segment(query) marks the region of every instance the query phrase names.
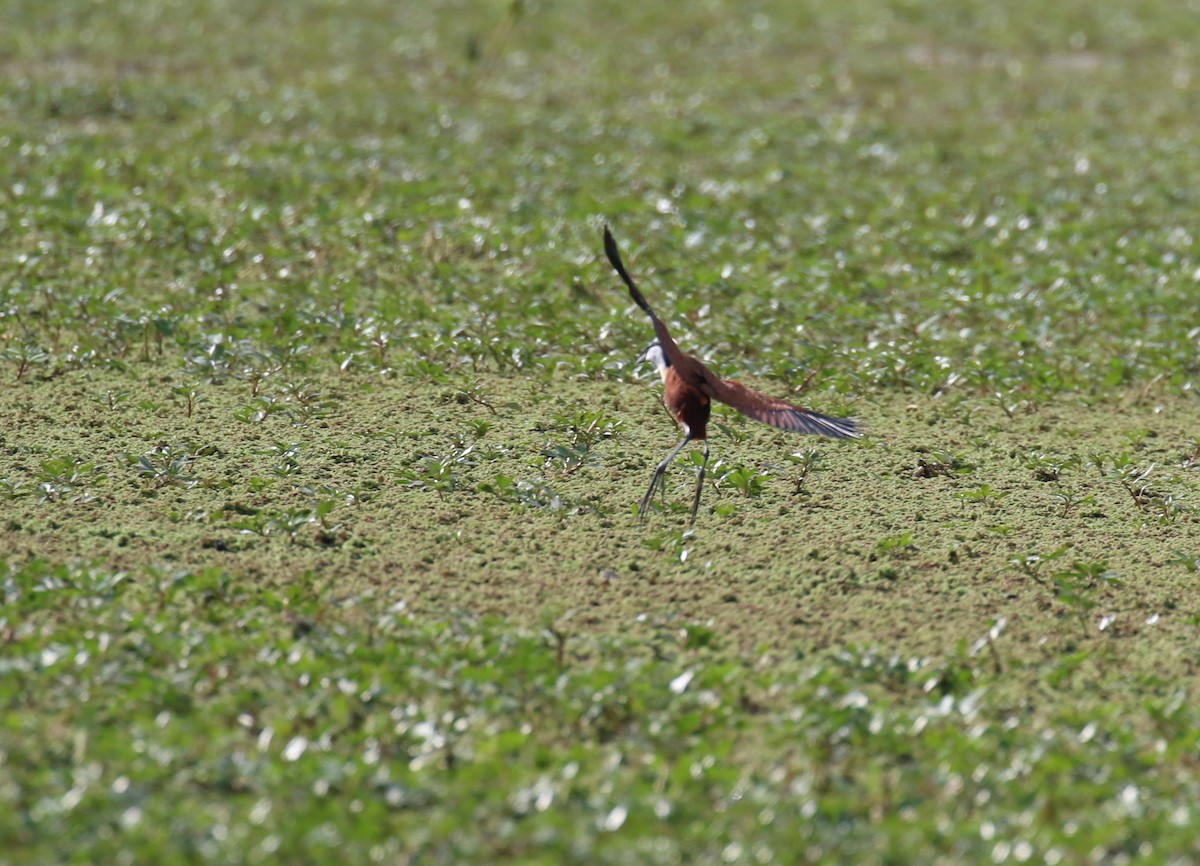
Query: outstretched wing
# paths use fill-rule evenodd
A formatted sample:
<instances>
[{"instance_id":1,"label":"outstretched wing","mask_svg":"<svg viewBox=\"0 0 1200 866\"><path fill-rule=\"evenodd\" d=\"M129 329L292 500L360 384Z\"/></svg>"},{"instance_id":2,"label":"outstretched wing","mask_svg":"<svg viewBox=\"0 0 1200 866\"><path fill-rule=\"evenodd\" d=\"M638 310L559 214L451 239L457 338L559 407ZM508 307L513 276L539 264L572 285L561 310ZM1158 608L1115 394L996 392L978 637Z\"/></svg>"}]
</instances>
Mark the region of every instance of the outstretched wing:
<instances>
[{"instance_id":1,"label":"outstretched wing","mask_svg":"<svg viewBox=\"0 0 1200 866\"><path fill-rule=\"evenodd\" d=\"M718 378L705 369L706 375L702 389L708 396L732 407L751 418L781 430L841 438L857 438L861 435L852 419L834 418L810 411L750 389L733 380Z\"/></svg>"},{"instance_id":2,"label":"outstretched wing","mask_svg":"<svg viewBox=\"0 0 1200 866\"><path fill-rule=\"evenodd\" d=\"M604 231L604 241L607 258L629 290L632 298L636 304L648 314L654 327L656 336L670 363L676 364L683 354L670 335L666 326L656 315L624 267L615 239L606 224Z\"/></svg>"}]
</instances>

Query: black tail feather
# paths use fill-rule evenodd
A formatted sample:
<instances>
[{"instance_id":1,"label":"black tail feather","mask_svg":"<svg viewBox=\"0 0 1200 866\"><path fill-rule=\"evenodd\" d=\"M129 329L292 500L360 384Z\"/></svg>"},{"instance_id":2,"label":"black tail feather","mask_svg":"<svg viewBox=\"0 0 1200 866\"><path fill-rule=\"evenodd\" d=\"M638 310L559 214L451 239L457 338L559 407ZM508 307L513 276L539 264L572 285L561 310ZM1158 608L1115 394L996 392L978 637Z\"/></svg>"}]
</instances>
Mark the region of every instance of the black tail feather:
<instances>
[{"instance_id":1,"label":"black tail feather","mask_svg":"<svg viewBox=\"0 0 1200 866\"><path fill-rule=\"evenodd\" d=\"M621 259L617 244L608 226L604 226L604 241L607 258L629 290L634 301L653 319L657 318L631 277L626 270Z\"/></svg>"}]
</instances>

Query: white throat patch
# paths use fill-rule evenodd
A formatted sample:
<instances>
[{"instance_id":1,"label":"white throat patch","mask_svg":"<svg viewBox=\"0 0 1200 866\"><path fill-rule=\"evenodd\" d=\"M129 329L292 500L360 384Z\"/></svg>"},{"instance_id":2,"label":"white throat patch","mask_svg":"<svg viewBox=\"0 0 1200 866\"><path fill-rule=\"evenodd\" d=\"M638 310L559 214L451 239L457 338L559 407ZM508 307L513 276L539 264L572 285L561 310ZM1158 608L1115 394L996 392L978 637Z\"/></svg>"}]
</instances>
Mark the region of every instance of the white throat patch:
<instances>
[{"instance_id":1,"label":"white throat patch","mask_svg":"<svg viewBox=\"0 0 1200 866\"><path fill-rule=\"evenodd\" d=\"M656 343L652 343L642 354L640 358L654 365L660 376L665 383L666 374L669 367L665 354L660 344Z\"/></svg>"}]
</instances>

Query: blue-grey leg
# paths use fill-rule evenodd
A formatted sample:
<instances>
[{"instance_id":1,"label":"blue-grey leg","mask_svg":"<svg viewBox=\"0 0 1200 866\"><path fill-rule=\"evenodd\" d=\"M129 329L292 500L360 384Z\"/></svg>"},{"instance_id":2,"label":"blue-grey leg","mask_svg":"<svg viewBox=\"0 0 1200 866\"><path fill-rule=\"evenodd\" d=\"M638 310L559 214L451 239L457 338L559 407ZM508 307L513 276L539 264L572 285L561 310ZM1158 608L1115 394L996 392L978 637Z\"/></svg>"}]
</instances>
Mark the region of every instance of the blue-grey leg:
<instances>
[{"instance_id":1,"label":"blue-grey leg","mask_svg":"<svg viewBox=\"0 0 1200 866\"><path fill-rule=\"evenodd\" d=\"M706 438L703 442L703 460L699 471L697 485L689 525L694 523L697 513L701 497L705 474L706 465L709 458L709 448Z\"/></svg>"},{"instance_id":2,"label":"blue-grey leg","mask_svg":"<svg viewBox=\"0 0 1200 866\"><path fill-rule=\"evenodd\" d=\"M685 434L682 440L674 447L657 467L649 487L639 506L638 512L640 520L644 518L656 487L661 481L663 489L663 495L665 501L665 472L668 467L691 439L690 431L685 428Z\"/></svg>"}]
</instances>

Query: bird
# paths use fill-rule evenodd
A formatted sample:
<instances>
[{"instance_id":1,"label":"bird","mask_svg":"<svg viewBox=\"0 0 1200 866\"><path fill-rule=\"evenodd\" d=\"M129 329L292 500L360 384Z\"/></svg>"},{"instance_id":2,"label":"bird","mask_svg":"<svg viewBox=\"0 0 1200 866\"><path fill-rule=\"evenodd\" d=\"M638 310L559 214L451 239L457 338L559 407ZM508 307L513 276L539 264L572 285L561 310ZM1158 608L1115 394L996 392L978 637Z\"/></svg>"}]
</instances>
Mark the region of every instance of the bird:
<instances>
[{"instance_id":1,"label":"bird","mask_svg":"<svg viewBox=\"0 0 1200 866\"><path fill-rule=\"evenodd\" d=\"M720 378L698 359L680 349L665 324L655 313L624 266L615 238L607 225L603 228L606 257L629 291L634 302L649 316L656 336L636 362L647 361L655 366L664 386L663 397L666 407L683 432L683 437L656 467L649 487L639 506L639 519L644 519L655 490L661 482L664 497L666 488L665 471L689 441L700 441L704 447L689 523L694 524L700 502L707 463L710 455L707 431L713 400L729 405L746 416L781 430L846 439L862 437L854 419L829 417L750 389L734 380Z\"/></svg>"}]
</instances>

